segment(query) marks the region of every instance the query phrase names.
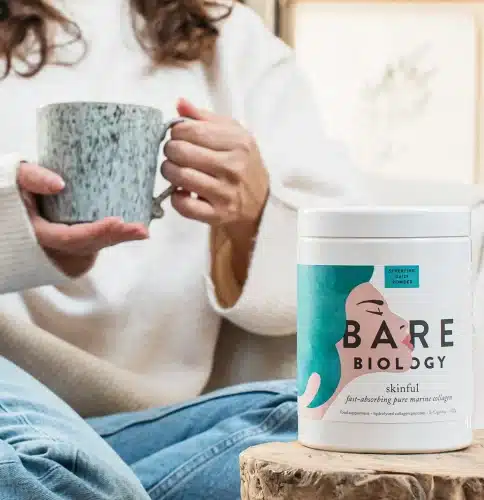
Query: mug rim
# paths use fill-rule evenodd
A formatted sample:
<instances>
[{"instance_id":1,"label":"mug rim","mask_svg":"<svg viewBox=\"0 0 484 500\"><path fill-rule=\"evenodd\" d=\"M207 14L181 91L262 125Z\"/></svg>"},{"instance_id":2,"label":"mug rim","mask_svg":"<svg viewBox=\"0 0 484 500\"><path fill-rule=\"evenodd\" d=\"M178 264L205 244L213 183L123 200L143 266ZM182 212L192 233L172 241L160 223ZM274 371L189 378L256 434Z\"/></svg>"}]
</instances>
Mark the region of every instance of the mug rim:
<instances>
[{"instance_id":1,"label":"mug rim","mask_svg":"<svg viewBox=\"0 0 484 500\"><path fill-rule=\"evenodd\" d=\"M140 104L130 103L115 102L101 101L62 101L58 102L54 102L42 105L37 108L37 112L41 112L50 108L65 106L75 106L82 107L95 105L110 106L117 106L127 108L136 109L143 109L147 110L154 111L163 115L163 111L160 109L153 106Z\"/></svg>"}]
</instances>

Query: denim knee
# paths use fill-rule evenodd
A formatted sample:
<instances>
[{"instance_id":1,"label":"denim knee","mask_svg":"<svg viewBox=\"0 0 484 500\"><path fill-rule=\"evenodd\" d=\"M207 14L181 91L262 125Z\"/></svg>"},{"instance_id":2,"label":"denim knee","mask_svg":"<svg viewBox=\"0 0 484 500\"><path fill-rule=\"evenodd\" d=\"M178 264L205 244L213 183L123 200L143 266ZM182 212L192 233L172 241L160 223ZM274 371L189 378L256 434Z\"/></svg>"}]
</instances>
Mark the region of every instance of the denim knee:
<instances>
[{"instance_id":1,"label":"denim knee","mask_svg":"<svg viewBox=\"0 0 484 500\"><path fill-rule=\"evenodd\" d=\"M17 442L9 440L8 444L4 441L0 441L0 500L25 500L33 498L37 500L142 500L149 498L139 482L132 477L125 476L109 464L69 443L47 439L35 438Z\"/></svg>"}]
</instances>

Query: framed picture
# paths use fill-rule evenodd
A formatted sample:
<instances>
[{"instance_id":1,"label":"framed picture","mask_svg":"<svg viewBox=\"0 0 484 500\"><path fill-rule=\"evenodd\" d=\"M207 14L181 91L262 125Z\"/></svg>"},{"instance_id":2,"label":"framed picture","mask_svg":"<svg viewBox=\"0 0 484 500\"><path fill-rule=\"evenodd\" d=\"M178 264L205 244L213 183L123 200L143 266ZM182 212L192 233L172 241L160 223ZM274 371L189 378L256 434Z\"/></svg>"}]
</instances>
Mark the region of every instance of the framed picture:
<instances>
[{"instance_id":1,"label":"framed picture","mask_svg":"<svg viewBox=\"0 0 484 500\"><path fill-rule=\"evenodd\" d=\"M477 137L480 123L478 119L478 62L477 29L474 15L466 9L454 8L453 3L387 2L293 0L286 9L284 38L294 47L300 64L312 84L327 134L347 145L356 163L369 170L392 177L470 183L475 182L479 152Z\"/></svg>"}]
</instances>

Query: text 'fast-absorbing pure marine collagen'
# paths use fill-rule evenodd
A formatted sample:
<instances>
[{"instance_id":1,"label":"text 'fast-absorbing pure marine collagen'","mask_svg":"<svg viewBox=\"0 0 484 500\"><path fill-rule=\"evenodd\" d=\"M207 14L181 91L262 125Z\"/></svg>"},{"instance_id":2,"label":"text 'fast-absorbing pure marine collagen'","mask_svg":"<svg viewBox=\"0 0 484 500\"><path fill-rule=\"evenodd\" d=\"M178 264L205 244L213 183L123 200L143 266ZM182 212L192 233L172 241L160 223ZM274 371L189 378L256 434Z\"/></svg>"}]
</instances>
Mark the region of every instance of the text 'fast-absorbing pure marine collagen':
<instances>
[{"instance_id":1,"label":"text 'fast-absorbing pure marine collagen'","mask_svg":"<svg viewBox=\"0 0 484 500\"><path fill-rule=\"evenodd\" d=\"M298 269L298 355L299 441L310 447L358 452L425 453L459 449L471 444L473 398L470 209L463 207L397 207L366 208L353 207L341 209L301 211L299 217Z\"/></svg>"}]
</instances>

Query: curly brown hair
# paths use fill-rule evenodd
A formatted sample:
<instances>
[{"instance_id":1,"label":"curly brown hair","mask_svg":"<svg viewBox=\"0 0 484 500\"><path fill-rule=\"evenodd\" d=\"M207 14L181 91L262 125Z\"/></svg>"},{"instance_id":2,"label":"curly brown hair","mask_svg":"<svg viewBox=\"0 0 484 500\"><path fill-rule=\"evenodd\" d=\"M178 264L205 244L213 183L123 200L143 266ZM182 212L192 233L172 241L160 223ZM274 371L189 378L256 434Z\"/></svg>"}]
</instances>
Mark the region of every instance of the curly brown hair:
<instances>
[{"instance_id":1,"label":"curly brown hair","mask_svg":"<svg viewBox=\"0 0 484 500\"><path fill-rule=\"evenodd\" d=\"M34 77L46 64L65 65L73 65L83 58L87 49L87 44L78 25L49 3L49 0L0 0L0 57L4 62L4 71L0 78L5 78L12 71L25 78ZM234 0L130 0L133 30L139 43L149 57L154 67L164 64L178 64L201 59L206 60L210 58L219 32L217 23L230 15ZM63 60L58 53L60 48L79 42L82 51L75 61ZM68 41L58 42L51 37L54 28L60 28Z\"/></svg>"}]
</instances>

